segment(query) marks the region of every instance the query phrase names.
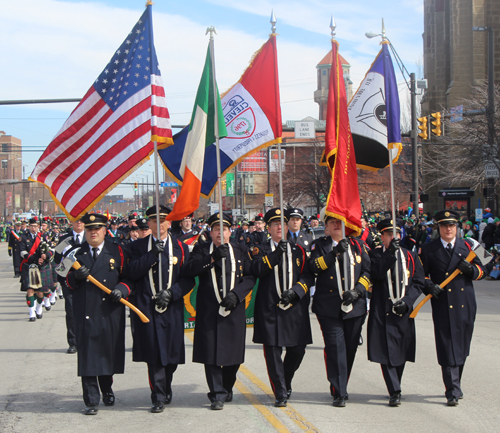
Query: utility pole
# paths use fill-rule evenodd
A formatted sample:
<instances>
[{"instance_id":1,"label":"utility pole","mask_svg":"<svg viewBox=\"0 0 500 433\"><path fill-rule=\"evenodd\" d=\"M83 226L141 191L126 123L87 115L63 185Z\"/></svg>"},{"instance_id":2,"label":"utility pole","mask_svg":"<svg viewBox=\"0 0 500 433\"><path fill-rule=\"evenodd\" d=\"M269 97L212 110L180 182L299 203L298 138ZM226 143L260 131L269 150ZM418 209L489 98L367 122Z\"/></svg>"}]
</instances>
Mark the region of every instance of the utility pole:
<instances>
[{"instance_id":1,"label":"utility pole","mask_svg":"<svg viewBox=\"0 0 500 433\"><path fill-rule=\"evenodd\" d=\"M417 133L417 122L416 91L416 84L415 73L410 73L411 89L411 129L412 151L412 186L414 202L413 203L413 210L417 219L419 218L419 198L418 167L418 156Z\"/></svg>"},{"instance_id":2,"label":"utility pole","mask_svg":"<svg viewBox=\"0 0 500 433\"><path fill-rule=\"evenodd\" d=\"M486 112L487 113L488 131L488 145L490 148L490 152L495 140L495 129L494 120L495 114L494 91L494 82L495 78L494 67L494 31L491 25L488 29L488 104ZM487 178L487 203L489 208L494 209L495 215L498 210L495 205L495 180L492 178Z\"/></svg>"}]
</instances>

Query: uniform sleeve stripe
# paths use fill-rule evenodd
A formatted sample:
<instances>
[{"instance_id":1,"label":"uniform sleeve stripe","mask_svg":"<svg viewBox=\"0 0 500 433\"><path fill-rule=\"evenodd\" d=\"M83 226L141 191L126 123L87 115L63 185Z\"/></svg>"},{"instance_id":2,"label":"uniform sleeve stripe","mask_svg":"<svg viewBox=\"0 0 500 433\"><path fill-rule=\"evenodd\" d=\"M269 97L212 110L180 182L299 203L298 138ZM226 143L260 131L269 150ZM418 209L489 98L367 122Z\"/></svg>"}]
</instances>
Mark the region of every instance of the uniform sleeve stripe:
<instances>
[{"instance_id":1,"label":"uniform sleeve stripe","mask_svg":"<svg viewBox=\"0 0 500 433\"><path fill-rule=\"evenodd\" d=\"M303 288L303 289L306 294L308 292L308 288L307 285L304 284L300 282L297 283Z\"/></svg>"},{"instance_id":2,"label":"uniform sleeve stripe","mask_svg":"<svg viewBox=\"0 0 500 433\"><path fill-rule=\"evenodd\" d=\"M326 270L328 267L325 262L324 258L322 257L318 257L320 258L316 259L317 263L322 270Z\"/></svg>"},{"instance_id":3,"label":"uniform sleeve stripe","mask_svg":"<svg viewBox=\"0 0 500 433\"><path fill-rule=\"evenodd\" d=\"M481 268L476 264L475 265L478 269L479 270L479 274L477 278L476 279L476 280L480 280L482 277L483 276L483 272Z\"/></svg>"},{"instance_id":4,"label":"uniform sleeve stripe","mask_svg":"<svg viewBox=\"0 0 500 433\"><path fill-rule=\"evenodd\" d=\"M270 267L268 268L272 269L272 266L271 266L269 261L266 255L265 257L264 255L263 259L264 263L265 263Z\"/></svg>"},{"instance_id":5,"label":"uniform sleeve stripe","mask_svg":"<svg viewBox=\"0 0 500 433\"><path fill-rule=\"evenodd\" d=\"M365 279L361 278L359 279L359 283L361 283L365 288L367 290L369 289L369 285Z\"/></svg>"}]
</instances>

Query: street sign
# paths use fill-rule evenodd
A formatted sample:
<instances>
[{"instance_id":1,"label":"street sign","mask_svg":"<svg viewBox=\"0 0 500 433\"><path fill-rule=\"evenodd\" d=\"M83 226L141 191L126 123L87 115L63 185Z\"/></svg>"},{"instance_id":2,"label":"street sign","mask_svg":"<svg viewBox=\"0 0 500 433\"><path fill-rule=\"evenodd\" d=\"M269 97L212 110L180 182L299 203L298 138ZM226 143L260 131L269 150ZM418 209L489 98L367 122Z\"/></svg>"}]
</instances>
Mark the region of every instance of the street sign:
<instances>
[{"instance_id":1,"label":"street sign","mask_svg":"<svg viewBox=\"0 0 500 433\"><path fill-rule=\"evenodd\" d=\"M451 116L450 117L450 121L451 123L458 122L463 120L463 105L459 105L461 106L453 107L451 108L450 112Z\"/></svg>"},{"instance_id":2,"label":"street sign","mask_svg":"<svg viewBox=\"0 0 500 433\"><path fill-rule=\"evenodd\" d=\"M228 173L226 176L226 196L234 196L234 188L235 184L234 179L234 173Z\"/></svg>"},{"instance_id":3,"label":"street sign","mask_svg":"<svg viewBox=\"0 0 500 433\"><path fill-rule=\"evenodd\" d=\"M179 185L175 182L161 182L160 186L163 187L178 187Z\"/></svg>"},{"instance_id":4,"label":"street sign","mask_svg":"<svg viewBox=\"0 0 500 433\"><path fill-rule=\"evenodd\" d=\"M315 138L315 126L314 122L295 122L295 139L306 138L311 139Z\"/></svg>"},{"instance_id":5,"label":"street sign","mask_svg":"<svg viewBox=\"0 0 500 433\"><path fill-rule=\"evenodd\" d=\"M483 217L483 212L482 208L476 208L475 211L475 220L478 221L482 221Z\"/></svg>"},{"instance_id":6,"label":"street sign","mask_svg":"<svg viewBox=\"0 0 500 433\"><path fill-rule=\"evenodd\" d=\"M117 200L117 203L124 203L127 201L123 200Z\"/></svg>"},{"instance_id":7,"label":"street sign","mask_svg":"<svg viewBox=\"0 0 500 433\"><path fill-rule=\"evenodd\" d=\"M268 207L272 207L274 204L274 194L270 193L272 194L265 194L265 206Z\"/></svg>"},{"instance_id":8,"label":"street sign","mask_svg":"<svg viewBox=\"0 0 500 433\"><path fill-rule=\"evenodd\" d=\"M485 178L498 178L499 176L499 171L497 167L494 162L490 162L485 164Z\"/></svg>"},{"instance_id":9,"label":"street sign","mask_svg":"<svg viewBox=\"0 0 500 433\"><path fill-rule=\"evenodd\" d=\"M217 212L219 212L219 203L209 203L210 214L212 215L213 214Z\"/></svg>"}]
</instances>

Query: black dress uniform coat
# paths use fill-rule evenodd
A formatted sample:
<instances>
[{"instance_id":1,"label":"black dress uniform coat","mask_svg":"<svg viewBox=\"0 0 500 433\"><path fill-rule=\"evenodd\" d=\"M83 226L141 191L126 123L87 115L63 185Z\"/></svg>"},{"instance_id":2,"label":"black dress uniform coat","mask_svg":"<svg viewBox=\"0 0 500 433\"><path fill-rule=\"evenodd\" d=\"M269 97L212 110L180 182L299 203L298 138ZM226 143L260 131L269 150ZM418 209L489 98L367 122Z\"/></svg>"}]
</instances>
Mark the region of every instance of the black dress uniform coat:
<instances>
[{"instance_id":1,"label":"black dress uniform coat","mask_svg":"<svg viewBox=\"0 0 500 433\"><path fill-rule=\"evenodd\" d=\"M12 257L15 274L19 273L19 269L21 261L20 250L21 252L20 245L22 235L22 231L16 232L13 230L9 234L8 244L8 248ZM13 232L17 234L14 236ZM17 236L19 239L19 241L16 237Z\"/></svg>"},{"instance_id":2,"label":"black dress uniform coat","mask_svg":"<svg viewBox=\"0 0 500 433\"><path fill-rule=\"evenodd\" d=\"M476 300L472 280L460 273L444 288L444 292L436 299L432 297L432 312L435 334L438 363L442 366L458 366L463 365L469 353L476 313ZM466 258L471 250L465 240L457 238L451 259L439 238L421 247L420 256L424 269L425 276L430 278L433 283L440 284L454 271L462 258ZM485 270L478 259L474 258L472 262L474 271L473 280L479 280L485 276Z\"/></svg>"},{"instance_id":3,"label":"black dress uniform coat","mask_svg":"<svg viewBox=\"0 0 500 433\"><path fill-rule=\"evenodd\" d=\"M255 231L251 233L246 233L246 243L247 247L251 250L255 246L259 247L258 248L267 241L269 237L267 231L257 232L259 231Z\"/></svg>"},{"instance_id":4,"label":"black dress uniform coat","mask_svg":"<svg viewBox=\"0 0 500 433\"><path fill-rule=\"evenodd\" d=\"M308 253L310 252L313 241L313 237L312 234L304 232L303 230L299 230L296 242L295 243L292 235L288 229L287 236L287 240L288 240L299 245Z\"/></svg>"},{"instance_id":5,"label":"black dress uniform coat","mask_svg":"<svg viewBox=\"0 0 500 433\"><path fill-rule=\"evenodd\" d=\"M310 302L310 286L314 284L314 276L309 270L306 254L303 248L291 242L293 272L292 277L292 284L287 284L300 298L300 302L285 311L278 306L280 299L277 291L275 279L275 266L279 266L278 270L280 289L284 292L282 269L283 253L276 251L272 252L271 247L272 238L262 245L254 246L252 269L254 273L259 279L259 285L256 296L254 309L255 313L253 342L271 346L290 347L311 344L312 338L308 307Z\"/></svg>"},{"instance_id":6,"label":"black dress uniform coat","mask_svg":"<svg viewBox=\"0 0 500 433\"><path fill-rule=\"evenodd\" d=\"M233 291L240 301L227 317L222 317L219 313L219 302L215 294L211 273L214 268L218 285L219 295L223 300L222 283L222 260L212 263L209 251L211 244L205 243L195 245L187 265L187 274L199 277L199 284L196 301L196 322L194 334L193 362L219 366L226 366L244 363L246 327L245 298L255 286L255 278L251 272L251 260L246 248L232 244L236 266L235 283ZM231 276L231 262L229 256L225 258L226 276L226 287L229 288Z\"/></svg>"},{"instance_id":7,"label":"black dress uniform coat","mask_svg":"<svg viewBox=\"0 0 500 433\"><path fill-rule=\"evenodd\" d=\"M78 376L105 376L123 373L125 360L125 308L123 304L112 302L108 294L89 281L77 281L74 277L74 269L67 274L67 285L74 290L73 295L74 326L78 350ZM131 289L131 285L124 277L122 272L127 260L124 252L120 246L110 241L105 240L103 247L95 262L92 257L90 246L87 242L83 242L80 249L76 254L76 258L80 263L90 269L90 274L101 283L111 290L119 288L124 298L129 296Z\"/></svg>"},{"instance_id":8,"label":"black dress uniform coat","mask_svg":"<svg viewBox=\"0 0 500 433\"><path fill-rule=\"evenodd\" d=\"M414 303L421 293L424 283L424 271L417 254L402 248L401 252L404 256L406 263L406 270L402 268L401 259L398 263L400 282L404 271L408 276L408 284L404 295L401 299L408 305L409 311L401 316L394 314L392 310L393 303L390 297L387 272L390 268L392 272L393 297L395 294L395 268L396 258L388 251L383 248L377 248L370 251L371 267L371 280L373 284L368 323L368 360L386 365L397 366L403 365L406 361L415 362L416 337L414 319L409 318L409 314L412 312Z\"/></svg>"},{"instance_id":9,"label":"black dress uniform coat","mask_svg":"<svg viewBox=\"0 0 500 433\"><path fill-rule=\"evenodd\" d=\"M339 293L337 279L335 271L335 260L330 253L333 246L331 237L325 236L316 240L311 248L310 269L317 274L316 287L312 309L313 312L319 316L348 319L361 316L367 313L365 296L359 296L353 303L353 308L350 312L346 313L341 310L342 299ZM354 270L354 283L364 291L361 292L365 295L370 282L370 260L366 247L360 239L349 238L350 248L355 259ZM342 261L339 265L342 275L344 271Z\"/></svg>"},{"instance_id":10,"label":"black dress uniform coat","mask_svg":"<svg viewBox=\"0 0 500 433\"><path fill-rule=\"evenodd\" d=\"M134 338L133 349L133 361L154 364L160 363L164 366L171 364L185 364L184 327L184 302L183 297L194 287L195 283L193 276L185 276L184 268L189 258L189 250L187 245L170 236L168 242L172 242L172 249L174 258L173 267L172 286L173 298L165 312L160 313L155 310L155 304L149 278L149 270L153 269L153 279L157 293L159 292L158 259L152 251L147 251L151 235L137 240L129 244L130 260L126 270L127 276L135 282L135 288L130 300L135 306L149 318L150 323L144 323L131 312L131 324ZM167 243L162 258L162 280L163 288L167 288L169 263Z\"/></svg>"}]
</instances>

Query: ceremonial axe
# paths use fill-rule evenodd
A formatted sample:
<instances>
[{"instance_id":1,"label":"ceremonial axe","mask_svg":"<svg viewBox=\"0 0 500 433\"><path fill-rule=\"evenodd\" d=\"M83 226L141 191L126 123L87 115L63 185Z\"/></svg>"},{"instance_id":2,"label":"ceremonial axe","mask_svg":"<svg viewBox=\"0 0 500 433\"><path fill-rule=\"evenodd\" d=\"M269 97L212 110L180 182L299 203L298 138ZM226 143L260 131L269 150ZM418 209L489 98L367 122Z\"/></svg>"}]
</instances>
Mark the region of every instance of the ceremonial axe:
<instances>
[{"instance_id":1,"label":"ceremonial axe","mask_svg":"<svg viewBox=\"0 0 500 433\"><path fill-rule=\"evenodd\" d=\"M65 278L69 272L72 267L77 270L82 266L75 257L76 253L80 248L75 248L68 253L64 258L62 262L54 270L61 276ZM143 323L149 323L149 319L137 308L129 302L121 297L120 302L128 307L137 314ZM109 289L93 277L94 276L88 275L87 280L91 282L106 293L110 294L112 290Z\"/></svg>"},{"instance_id":2,"label":"ceremonial axe","mask_svg":"<svg viewBox=\"0 0 500 433\"><path fill-rule=\"evenodd\" d=\"M472 238L469 238L465 240L471 248L471 250L465 259L469 264L477 256L483 266L489 263L492 259L492 255L483 248L479 242ZM429 294L415 307L409 316L411 318L415 318L419 311L422 307L433 295ZM457 268L444 282L440 284L440 287L443 288L455 278L461 271Z\"/></svg>"}]
</instances>

